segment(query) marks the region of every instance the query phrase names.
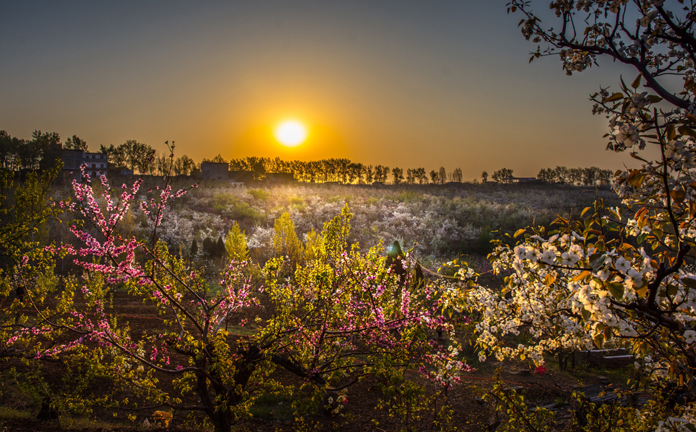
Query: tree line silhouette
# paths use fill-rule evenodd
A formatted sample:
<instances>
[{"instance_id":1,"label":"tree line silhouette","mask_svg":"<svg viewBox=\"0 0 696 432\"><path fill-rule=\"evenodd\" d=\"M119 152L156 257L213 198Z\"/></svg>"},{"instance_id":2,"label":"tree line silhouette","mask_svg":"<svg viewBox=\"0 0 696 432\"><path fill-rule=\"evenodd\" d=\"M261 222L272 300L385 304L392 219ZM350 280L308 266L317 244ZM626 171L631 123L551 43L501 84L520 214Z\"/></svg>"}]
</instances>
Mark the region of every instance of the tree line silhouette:
<instances>
[{"instance_id":1,"label":"tree line silhouette","mask_svg":"<svg viewBox=\"0 0 696 432\"><path fill-rule=\"evenodd\" d=\"M461 183L464 175L459 167L448 173L443 166L426 174L424 167L405 169L380 165L367 165L344 158L334 158L311 161L283 160L278 157L273 158L253 156L226 160L219 154L211 159L204 158L202 162L227 163L231 172L244 171L253 173L255 179L263 179L267 174L276 173L292 174L294 179L301 182L312 182L354 184L386 183L390 181L394 184L444 184L450 182ZM87 142L75 135L62 142L59 133L34 131L30 140L10 136L5 130L0 130L0 168L11 171L40 170L51 168L60 157L60 149L89 151ZM110 167L125 168L132 173L182 176L195 175L201 166L186 154L172 159L169 155L160 155L149 145L132 139L118 145L100 146L99 152L107 155ZM585 168L558 167L540 169L537 179L549 183L579 185L608 185L613 172L595 167ZM492 180L499 182L510 182L513 170L504 168L493 173ZM488 173L483 171L482 182L488 181Z\"/></svg>"}]
</instances>

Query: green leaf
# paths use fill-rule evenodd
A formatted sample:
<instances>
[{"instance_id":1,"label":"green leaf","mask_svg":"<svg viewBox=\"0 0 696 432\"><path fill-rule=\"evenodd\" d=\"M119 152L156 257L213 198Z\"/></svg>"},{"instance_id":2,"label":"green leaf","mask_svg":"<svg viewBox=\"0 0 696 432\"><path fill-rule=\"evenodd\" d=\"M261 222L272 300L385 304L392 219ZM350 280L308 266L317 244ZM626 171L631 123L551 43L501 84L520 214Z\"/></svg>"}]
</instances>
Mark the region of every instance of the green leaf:
<instances>
[{"instance_id":1,"label":"green leaf","mask_svg":"<svg viewBox=\"0 0 696 432\"><path fill-rule=\"evenodd\" d=\"M624 98L624 94L618 92L613 94L607 98L602 101L605 102L611 102L618 101Z\"/></svg>"},{"instance_id":2,"label":"green leaf","mask_svg":"<svg viewBox=\"0 0 696 432\"><path fill-rule=\"evenodd\" d=\"M619 231L620 227L617 223L613 222L610 222L606 224L606 228L609 230L614 231Z\"/></svg>"},{"instance_id":3,"label":"green leaf","mask_svg":"<svg viewBox=\"0 0 696 432\"><path fill-rule=\"evenodd\" d=\"M613 282L611 283L607 283L606 286L607 288L614 298L619 299L623 298L624 294L624 286L622 283L618 282Z\"/></svg>"},{"instance_id":4,"label":"green leaf","mask_svg":"<svg viewBox=\"0 0 696 432\"><path fill-rule=\"evenodd\" d=\"M607 209L610 214L614 216L617 220L621 220L620 210L617 207L616 211L612 209Z\"/></svg>"},{"instance_id":5,"label":"green leaf","mask_svg":"<svg viewBox=\"0 0 696 432\"><path fill-rule=\"evenodd\" d=\"M683 135L687 135L691 137L696 139L696 131L688 127L684 126L680 126L678 129L679 132Z\"/></svg>"},{"instance_id":6,"label":"green leaf","mask_svg":"<svg viewBox=\"0 0 696 432\"><path fill-rule=\"evenodd\" d=\"M639 74L636 79L635 79L631 85L634 89L638 89L640 86L642 75L643 74Z\"/></svg>"},{"instance_id":7,"label":"green leaf","mask_svg":"<svg viewBox=\"0 0 696 432\"><path fill-rule=\"evenodd\" d=\"M581 281L587 277L591 276L591 273L588 271L586 270L584 271L572 278L572 281L575 282Z\"/></svg>"},{"instance_id":8,"label":"green leaf","mask_svg":"<svg viewBox=\"0 0 696 432\"><path fill-rule=\"evenodd\" d=\"M604 264L606 260L606 255L602 255L594 261L590 263L592 267L594 272L598 272Z\"/></svg>"},{"instance_id":9,"label":"green leaf","mask_svg":"<svg viewBox=\"0 0 696 432\"><path fill-rule=\"evenodd\" d=\"M517 230L514 235L514 238L516 238L525 233L526 231L526 229L524 228Z\"/></svg>"},{"instance_id":10,"label":"green leaf","mask_svg":"<svg viewBox=\"0 0 696 432\"><path fill-rule=\"evenodd\" d=\"M595 343L597 346L597 347L601 349L603 347L604 341L604 337L601 333L600 335L597 335L594 339Z\"/></svg>"},{"instance_id":11,"label":"green leaf","mask_svg":"<svg viewBox=\"0 0 696 432\"><path fill-rule=\"evenodd\" d=\"M692 289L696 289L696 279L693 279L689 277L682 277L681 280L681 282L685 284L688 287Z\"/></svg>"},{"instance_id":12,"label":"green leaf","mask_svg":"<svg viewBox=\"0 0 696 432\"><path fill-rule=\"evenodd\" d=\"M586 209L585 207L581 213L580 217L582 218L587 212L591 210L591 207L586 207Z\"/></svg>"}]
</instances>

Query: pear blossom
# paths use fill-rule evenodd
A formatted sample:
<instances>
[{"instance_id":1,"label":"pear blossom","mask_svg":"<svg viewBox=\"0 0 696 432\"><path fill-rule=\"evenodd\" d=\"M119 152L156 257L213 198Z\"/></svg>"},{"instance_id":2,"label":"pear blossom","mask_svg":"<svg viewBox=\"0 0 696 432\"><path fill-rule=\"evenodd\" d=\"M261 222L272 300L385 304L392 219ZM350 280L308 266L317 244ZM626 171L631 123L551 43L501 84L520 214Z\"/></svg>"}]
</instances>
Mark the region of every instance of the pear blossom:
<instances>
[{"instance_id":1,"label":"pear blossom","mask_svg":"<svg viewBox=\"0 0 696 432\"><path fill-rule=\"evenodd\" d=\"M614 265L616 269L622 273L626 274L631 267L631 263L622 256L615 261Z\"/></svg>"}]
</instances>

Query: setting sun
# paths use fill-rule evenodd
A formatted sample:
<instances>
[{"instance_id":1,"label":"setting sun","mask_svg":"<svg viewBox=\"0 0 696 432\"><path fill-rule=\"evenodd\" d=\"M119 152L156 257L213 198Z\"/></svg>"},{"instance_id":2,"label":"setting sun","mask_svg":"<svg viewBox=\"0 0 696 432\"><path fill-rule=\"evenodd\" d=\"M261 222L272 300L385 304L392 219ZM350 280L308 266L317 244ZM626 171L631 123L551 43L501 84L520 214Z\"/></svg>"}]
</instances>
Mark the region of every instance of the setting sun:
<instances>
[{"instance_id":1,"label":"setting sun","mask_svg":"<svg viewBox=\"0 0 696 432\"><path fill-rule=\"evenodd\" d=\"M303 143L306 139L308 134L306 128L300 123L293 120L282 122L275 130L274 135L278 142L288 147L294 147Z\"/></svg>"}]
</instances>

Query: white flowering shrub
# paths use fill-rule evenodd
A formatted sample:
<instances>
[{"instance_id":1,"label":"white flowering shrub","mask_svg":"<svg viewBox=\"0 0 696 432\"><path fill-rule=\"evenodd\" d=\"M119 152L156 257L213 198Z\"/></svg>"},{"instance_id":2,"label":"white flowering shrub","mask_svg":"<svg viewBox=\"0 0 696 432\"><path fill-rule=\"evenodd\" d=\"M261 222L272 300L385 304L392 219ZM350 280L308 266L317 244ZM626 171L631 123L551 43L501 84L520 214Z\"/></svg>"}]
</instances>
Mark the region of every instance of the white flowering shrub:
<instances>
[{"instance_id":1,"label":"white flowering shrub","mask_svg":"<svg viewBox=\"0 0 696 432\"><path fill-rule=\"evenodd\" d=\"M550 46L543 51L538 49L534 57L558 53L568 74L589 68L602 55L635 67L641 74L628 86L622 80L621 91L610 94L605 88L593 96L596 113L604 113L609 121L609 150L628 151L642 162L642 168L616 172L613 187L623 201L620 207L606 208L601 199L583 211L580 220L557 219L554 229L535 228L521 229L505 242L500 241L490 257L494 270L505 279L501 290L476 285L469 294L469 305L483 314L476 326L481 360L493 354L497 359L528 358L543 364L545 354L566 350L613 347L629 347L650 391L657 400L666 387L678 388L683 396L657 411L651 403L642 408L637 425L646 430L691 430L696 389L696 277L693 264L696 235L695 155L696 119L693 114L696 89L693 79L693 62L696 46L692 28L695 4L681 1L668 7L664 1L552 1L551 8L562 21L562 27L546 30L530 8L530 2L513 0L509 5L512 12L519 10L523 15L523 35ZM529 342L510 344L508 336L523 333L530 335ZM656 161L637 153L648 146L657 151ZM677 83L674 74L682 79L680 90L669 90Z\"/></svg>"},{"instance_id":2,"label":"white flowering shrub","mask_svg":"<svg viewBox=\"0 0 696 432\"><path fill-rule=\"evenodd\" d=\"M173 251L187 257L194 239L200 247L206 238L225 238L235 221L245 233L251 257L261 263L272 256L273 224L284 212L289 213L299 237L303 238L310 231L320 232L324 222L339 212L347 202L354 213L355 226L350 240L368 248L380 243L387 244L397 240L407 249L413 249L419 260L434 264L450 259L460 253L486 253L490 230L512 231L533 221L548 225L557 214L567 214L579 205L590 205L593 197L580 189L541 186L521 187L506 185L464 186L460 189L449 189L438 186L384 188L314 185L276 186L260 189L221 187L203 184L185 196L163 216L158 236ZM130 220L128 235L146 236L154 226L139 208L133 208L124 218ZM609 201L619 202L612 191L599 190L599 195ZM51 231L58 231L61 225L56 225ZM536 187L543 188L544 193L539 193Z\"/></svg>"}]
</instances>

